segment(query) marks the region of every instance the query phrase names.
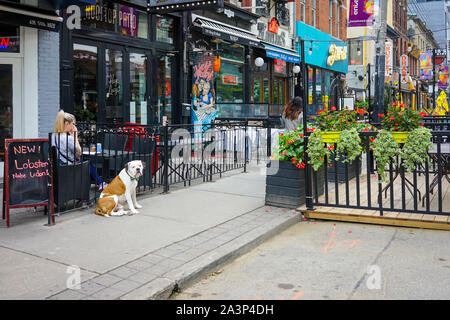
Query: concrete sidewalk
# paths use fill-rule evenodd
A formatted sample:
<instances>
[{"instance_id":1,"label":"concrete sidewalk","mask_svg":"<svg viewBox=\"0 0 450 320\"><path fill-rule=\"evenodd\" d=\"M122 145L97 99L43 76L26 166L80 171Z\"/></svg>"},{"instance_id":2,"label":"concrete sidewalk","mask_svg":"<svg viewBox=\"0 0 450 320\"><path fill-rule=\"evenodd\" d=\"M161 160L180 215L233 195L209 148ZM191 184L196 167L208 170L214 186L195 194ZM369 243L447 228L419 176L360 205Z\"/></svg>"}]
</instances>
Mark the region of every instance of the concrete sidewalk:
<instances>
[{"instance_id":1,"label":"concrete sidewalk","mask_svg":"<svg viewBox=\"0 0 450 320\"><path fill-rule=\"evenodd\" d=\"M253 166L245 174L240 170L213 182L208 182L185 188L172 188L170 193L138 197L138 202L144 206L137 215L107 218L95 215L92 208L64 214L56 218L56 226L44 227L47 219L42 213L20 212L15 219L13 210L11 228L6 228L3 220L0 230L0 299L165 299L175 290L184 288L200 277L217 270L222 265L300 220L300 213L292 210L264 206L265 182L264 167ZM76 269L80 271L81 288L69 289L67 285L77 274Z\"/></svg>"}]
</instances>

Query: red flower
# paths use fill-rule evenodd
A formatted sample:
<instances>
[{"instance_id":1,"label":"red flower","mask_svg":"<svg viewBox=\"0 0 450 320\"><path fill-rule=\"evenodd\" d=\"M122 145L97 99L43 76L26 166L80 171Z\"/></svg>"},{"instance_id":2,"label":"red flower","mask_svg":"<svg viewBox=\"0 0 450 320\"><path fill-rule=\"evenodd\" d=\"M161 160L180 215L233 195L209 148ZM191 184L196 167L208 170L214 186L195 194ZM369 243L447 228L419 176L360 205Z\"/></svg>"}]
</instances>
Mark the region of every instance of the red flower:
<instances>
[{"instance_id":1,"label":"red flower","mask_svg":"<svg viewBox=\"0 0 450 320\"><path fill-rule=\"evenodd\" d=\"M384 114L380 113L377 115L382 118L383 116L384 118Z\"/></svg>"},{"instance_id":2,"label":"red flower","mask_svg":"<svg viewBox=\"0 0 450 320\"><path fill-rule=\"evenodd\" d=\"M397 106L397 102L395 100L393 103L393 106Z\"/></svg>"},{"instance_id":3,"label":"red flower","mask_svg":"<svg viewBox=\"0 0 450 320\"><path fill-rule=\"evenodd\" d=\"M424 124L422 123L419 125L424 126Z\"/></svg>"},{"instance_id":4,"label":"red flower","mask_svg":"<svg viewBox=\"0 0 450 320\"><path fill-rule=\"evenodd\" d=\"M334 107L333 105L331 108L331 111L335 111L336 109L335 105Z\"/></svg>"},{"instance_id":5,"label":"red flower","mask_svg":"<svg viewBox=\"0 0 450 320\"><path fill-rule=\"evenodd\" d=\"M391 115L390 120L394 120L396 118L392 116Z\"/></svg>"},{"instance_id":6,"label":"red flower","mask_svg":"<svg viewBox=\"0 0 450 320\"><path fill-rule=\"evenodd\" d=\"M427 115L425 112L420 112L420 114L423 118L424 117Z\"/></svg>"}]
</instances>

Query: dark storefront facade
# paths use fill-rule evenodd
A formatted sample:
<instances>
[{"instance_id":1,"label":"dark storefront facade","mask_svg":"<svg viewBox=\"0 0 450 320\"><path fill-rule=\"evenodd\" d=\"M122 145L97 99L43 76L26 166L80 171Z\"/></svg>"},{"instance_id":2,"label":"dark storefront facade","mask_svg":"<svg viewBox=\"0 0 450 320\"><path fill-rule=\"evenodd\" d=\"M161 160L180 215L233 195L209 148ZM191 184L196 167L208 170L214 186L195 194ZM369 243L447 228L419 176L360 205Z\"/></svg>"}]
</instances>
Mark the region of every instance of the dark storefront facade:
<instances>
[{"instance_id":1,"label":"dark storefront facade","mask_svg":"<svg viewBox=\"0 0 450 320\"><path fill-rule=\"evenodd\" d=\"M190 40L191 49L189 55L192 79L191 123L208 123L216 119L265 119L271 116L276 117L280 116L282 106L291 98L293 78L292 69L300 60L296 52L291 49L292 43L288 27L282 32L270 32L265 36L268 25L260 20L265 18L260 14L253 13L225 4L223 11L211 10L196 11L191 15L192 19L191 29L192 36Z\"/></svg>"},{"instance_id":2,"label":"dark storefront facade","mask_svg":"<svg viewBox=\"0 0 450 320\"><path fill-rule=\"evenodd\" d=\"M176 71L179 67L179 59L178 49L180 45L180 15L147 14L147 0L117 1L98 0L96 5L81 6L81 30L68 30L66 24L61 34L61 105L69 112L73 112L78 121L93 121L99 123L134 123L144 125L159 124L166 120L170 123L180 122L181 117L180 110L174 107L180 101ZM64 13L65 22L71 15Z\"/></svg>"}]
</instances>

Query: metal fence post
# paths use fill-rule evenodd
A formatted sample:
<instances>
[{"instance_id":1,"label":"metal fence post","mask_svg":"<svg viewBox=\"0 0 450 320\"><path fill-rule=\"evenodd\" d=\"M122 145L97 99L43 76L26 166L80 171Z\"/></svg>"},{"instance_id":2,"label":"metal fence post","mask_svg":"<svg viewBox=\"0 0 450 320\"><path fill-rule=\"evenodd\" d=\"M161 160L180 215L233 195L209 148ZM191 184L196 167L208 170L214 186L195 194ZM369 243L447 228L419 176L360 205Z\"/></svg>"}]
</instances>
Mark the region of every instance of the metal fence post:
<instances>
[{"instance_id":1,"label":"metal fence post","mask_svg":"<svg viewBox=\"0 0 450 320\"><path fill-rule=\"evenodd\" d=\"M163 147L164 153L164 159L163 182L163 193L168 193L169 191L169 182L168 180L169 176L168 172L169 166L169 150L168 141L169 143L168 134L169 134L167 125L163 126L163 133L164 149Z\"/></svg>"},{"instance_id":2,"label":"metal fence post","mask_svg":"<svg viewBox=\"0 0 450 320\"><path fill-rule=\"evenodd\" d=\"M247 153L248 144L247 139L247 128L248 124L246 121L245 125L244 134L244 173L248 172L247 171L247 158L248 160Z\"/></svg>"}]
</instances>

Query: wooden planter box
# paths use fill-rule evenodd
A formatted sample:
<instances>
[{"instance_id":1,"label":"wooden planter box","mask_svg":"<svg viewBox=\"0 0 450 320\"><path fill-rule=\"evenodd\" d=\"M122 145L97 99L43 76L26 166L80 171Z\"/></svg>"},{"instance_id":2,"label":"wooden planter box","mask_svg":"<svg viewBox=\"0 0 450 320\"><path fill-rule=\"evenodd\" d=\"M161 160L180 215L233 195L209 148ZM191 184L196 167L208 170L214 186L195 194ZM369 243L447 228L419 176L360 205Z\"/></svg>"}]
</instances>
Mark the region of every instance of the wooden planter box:
<instances>
[{"instance_id":1,"label":"wooden planter box","mask_svg":"<svg viewBox=\"0 0 450 320\"><path fill-rule=\"evenodd\" d=\"M296 167L290 161L283 161L271 160L270 165L273 169L276 165L275 162L278 162L279 168L277 172L273 172L273 175L266 175L266 189L265 204L268 205L289 208L297 208L305 203L305 170ZM322 195L324 191L324 171L322 167L318 172L318 179L319 183L318 188L319 195ZM314 184L312 188L314 196Z\"/></svg>"},{"instance_id":2,"label":"wooden planter box","mask_svg":"<svg viewBox=\"0 0 450 320\"><path fill-rule=\"evenodd\" d=\"M355 160L347 164L348 166L348 180L355 178L356 176L361 174L361 170L362 162L361 160L357 161ZM338 182L344 182L346 181L345 168L346 163L340 162L342 161L338 161L336 162L337 172ZM328 166L328 169L327 173L328 177L328 181L330 181L334 182L335 180L335 173L336 167L335 169L334 161L330 161L330 163L334 165L331 167Z\"/></svg>"}]
</instances>

